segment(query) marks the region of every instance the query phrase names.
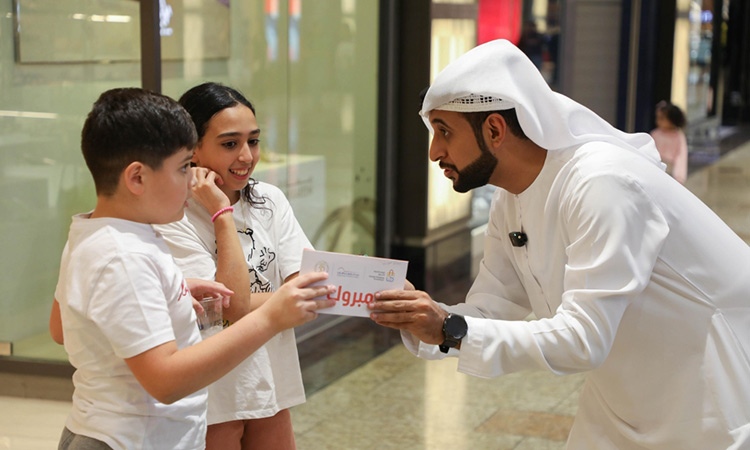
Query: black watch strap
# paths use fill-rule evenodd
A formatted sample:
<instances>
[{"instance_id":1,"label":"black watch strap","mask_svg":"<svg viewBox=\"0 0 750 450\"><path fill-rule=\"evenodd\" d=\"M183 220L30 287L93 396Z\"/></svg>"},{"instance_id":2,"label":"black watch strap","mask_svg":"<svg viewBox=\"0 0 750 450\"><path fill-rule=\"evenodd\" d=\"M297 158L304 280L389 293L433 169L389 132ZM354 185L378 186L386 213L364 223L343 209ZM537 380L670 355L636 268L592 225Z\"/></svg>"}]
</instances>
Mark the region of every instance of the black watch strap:
<instances>
[{"instance_id":1,"label":"black watch strap","mask_svg":"<svg viewBox=\"0 0 750 450\"><path fill-rule=\"evenodd\" d=\"M451 343L446 340L441 344L439 344L439 348L442 353L448 353L450 349L451 348L457 346L457 342L455 342Z\"/></svg>"},{"instance_id":2,"label":"black watch strap","mask_svg":"<svg viewBox=\"0 0 750 450\"><path fill-rule=\"evenodd\" d=\"M443 323L443 329L442 329L445 340L439 346L440 351L444 353L448 353L450 348L457 347L467 332L467 325L463 316L456 314L449 313Z\"/></svg>"}]
</instances>

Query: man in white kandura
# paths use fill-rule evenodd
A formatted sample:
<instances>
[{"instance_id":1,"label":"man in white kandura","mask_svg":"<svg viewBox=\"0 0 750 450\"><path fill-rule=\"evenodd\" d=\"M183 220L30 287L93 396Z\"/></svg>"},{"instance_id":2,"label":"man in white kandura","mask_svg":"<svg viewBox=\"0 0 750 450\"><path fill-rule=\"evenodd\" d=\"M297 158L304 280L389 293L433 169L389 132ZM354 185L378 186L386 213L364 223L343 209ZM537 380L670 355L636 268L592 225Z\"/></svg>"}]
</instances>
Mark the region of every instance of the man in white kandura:
<instances>
[{"instance_id":1,"label":"man in white kandura","mask_svg":"<svg viewBox=\"0 0 750 450\"><path fill-rule=\"evenodd\" d=\"M551 90L528 58L507 40L479 45L445 68L427 92L420 113L434 134L429 155L461 193L488 183L498 187L491 206L483 263L464 304L443 306L421 291L383 291L371 306L376 323L402 330L403 343L417 356L436 359L450 354L459 358L458 371L485 378L528 369L544 369L560 375L589 372L568 442L569 449L750 449L750 248L702 202L665 172L652 139L646 134L628 134L615 129L587 108ZM535 320L523 320L533 311Z\"/></svg>"}]
</instances>

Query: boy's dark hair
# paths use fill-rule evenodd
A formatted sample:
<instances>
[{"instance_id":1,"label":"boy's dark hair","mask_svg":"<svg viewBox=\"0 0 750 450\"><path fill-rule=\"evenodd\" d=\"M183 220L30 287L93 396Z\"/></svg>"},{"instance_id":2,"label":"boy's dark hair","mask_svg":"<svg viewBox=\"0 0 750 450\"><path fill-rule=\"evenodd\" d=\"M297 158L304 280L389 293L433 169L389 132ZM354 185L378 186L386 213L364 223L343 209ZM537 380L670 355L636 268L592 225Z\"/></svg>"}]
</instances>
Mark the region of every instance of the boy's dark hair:
<instances>
[{"instance_id":1,"label":"boy's dark hair","mask_svg":"<svg viewBox=\"0 0 750 450\"><path fill-rule=\"evenodd\" d=\"M522 139L528 139L519 123L515 109L507 109L509 110L486 111L466 113L461 113L469 123L474 133L477 142L483 142L482 130L482 126L488 116L494 113L500 114L504 118L509 129L513 135ZM419 94L421 108L427 93L430 87L425 87Z\"/></svg>"},{"instance_id":2,"label":"boy's dark hair","mask_svg":"<svg viewBox=\"0 0 750 450\"><path fill-rule=\"evenodd\" d=\"M679 128L683 128L686 124L686 119L685 115L681 109L677 106L665 100L663 100L656 104L656 109L663 112L666 117L675 127Z\"/></svg>"},{"instance_id":3,"label":"boy's dark hair","mask_svg":"<svg viewBox=\"0 0 750 450\"><path fill-rule=\"evenodd\" d=\"M102 93L95 103L83 126L81 146L85 161L94 179L97 195L111 196L115 193L123 170L131 163L138 161L155 170L159 170L164 160L183 148L193 149L197 141L197 135L192 121L186 111L179 104L169 97L137 88L115 88Z\"/></svg>"},{"instance_id":4,"label":"boy's dark hair","mask_svg":"<svg viewBox=\"0 0 750 450\"><path fill-rule=\"evenodd\" d=\"M207 130L209 122L213 116L225 109L234 107L241 104L249 108L255 115L255 109L251 102L241 93L236 89L214 82L207 82L190 89L180 97L179 102L187 111L192 119L198 134L198 142L203 138ZM265 198L257 196L253 189L257 181L252 179L242 191L242 196L253 206L258 206L265 203Z\"/></svg>"}]
</instances>

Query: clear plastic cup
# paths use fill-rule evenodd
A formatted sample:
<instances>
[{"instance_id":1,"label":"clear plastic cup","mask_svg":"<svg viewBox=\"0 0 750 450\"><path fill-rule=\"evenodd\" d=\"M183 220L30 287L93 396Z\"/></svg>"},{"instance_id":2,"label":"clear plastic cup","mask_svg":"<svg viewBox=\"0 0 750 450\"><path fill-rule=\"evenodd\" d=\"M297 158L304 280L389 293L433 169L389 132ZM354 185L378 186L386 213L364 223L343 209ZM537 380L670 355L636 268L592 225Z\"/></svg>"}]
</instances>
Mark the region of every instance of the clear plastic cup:
<instances>
[{"instance_id":1,"label":"clear plastic cup","mask_svg":"<svg viewBox=\"0 0 750 450\"><path fill-rule=\"evenodd\" d=\"M199 301L204 310L202 314L198 313L197 322L202 338L205 339L216 334L223 329L223 312L222 297L208 297L200 300Z\"/></svg>"}]
</instances>

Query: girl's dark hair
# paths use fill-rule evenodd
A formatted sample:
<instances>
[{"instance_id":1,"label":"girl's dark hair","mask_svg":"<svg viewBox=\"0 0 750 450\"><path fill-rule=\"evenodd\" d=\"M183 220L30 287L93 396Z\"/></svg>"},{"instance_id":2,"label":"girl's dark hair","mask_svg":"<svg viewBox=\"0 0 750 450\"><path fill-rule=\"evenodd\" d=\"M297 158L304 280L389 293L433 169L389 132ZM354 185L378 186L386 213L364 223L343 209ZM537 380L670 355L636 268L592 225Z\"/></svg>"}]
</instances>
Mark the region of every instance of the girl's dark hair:
<instances>
[{"instance_id":1,"label":"girl's dark hair","mask_svg":"<svg viewBox=\"0 0 750 450\"><path fill-rule=\"evenodd\" d=\"M681 109L677 106L665 100L663 100L656 104L656 109L663 112L665 116L675 127L679 128L683 128L686 124L686 119L685 115Z\"/></svg>"},{"instance_id":2,"label":"girl's dark hair","mask_svg":"<svg viewBox=\"0 0 750 450\"><path fill-rule=\"evenodd\" d=\"M192 119L198 134L198 143L202 140L207 130L209 122L216 114L225 109L237 106L239 104L246 106L255 114L255 109L251 102L241 93L236 89L214 82L208 82L191 88L180 97L179 102L187 111ZM242 190L240 195L254 207L260 207L266 203L267 198L256 194L254 187L259 182L251 177L249 182Z\"/></svg>"}]
</instances>

